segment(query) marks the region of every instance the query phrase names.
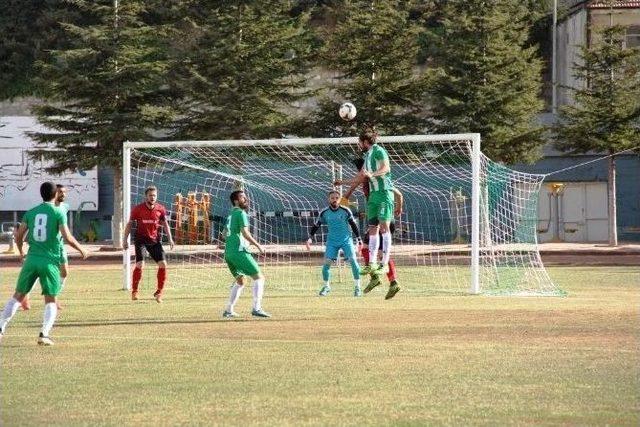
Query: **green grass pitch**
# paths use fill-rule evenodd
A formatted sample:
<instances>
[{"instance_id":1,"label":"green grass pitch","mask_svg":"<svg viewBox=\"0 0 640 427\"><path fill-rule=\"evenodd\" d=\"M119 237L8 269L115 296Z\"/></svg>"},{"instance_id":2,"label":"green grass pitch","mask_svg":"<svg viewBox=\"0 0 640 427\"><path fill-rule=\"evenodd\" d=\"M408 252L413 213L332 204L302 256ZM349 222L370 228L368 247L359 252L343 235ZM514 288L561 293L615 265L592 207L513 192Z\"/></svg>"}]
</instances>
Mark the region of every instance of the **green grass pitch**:
<instances>
[{"instance_id":1,"label":"green grass pitch","mask_svg":"<svg viewBox=\"0 0 640 427\"><path fill-rule=\"evenodd\" d=\"M39 348L35 343L42 319L42 298L34 294L32 311L17 313L0 345L0 425L327 425L605 425L638 425L640 421L640 267L549 268L550 276L568 293L567 297L503 297L432 295L403 291L392 301L383 301L384 288L357 300L351 296L347 279L326 298L315 297L316 285L294 291L268 285L263 306L275 316L265 321L250 318L251 290L246 289L236 309L244 318L225 322L220 316L228 294L228 278L214 279L211 286L189 286L188 281L168 289L163 305L153 302L150 283L141 291L142 300L134 303L121 288L120 267L74 267L61 299L64 308L52 333L56 346ZM3 305L13 290L18 268L2 268L0 297Z\"/></svg>"}]
</instances>

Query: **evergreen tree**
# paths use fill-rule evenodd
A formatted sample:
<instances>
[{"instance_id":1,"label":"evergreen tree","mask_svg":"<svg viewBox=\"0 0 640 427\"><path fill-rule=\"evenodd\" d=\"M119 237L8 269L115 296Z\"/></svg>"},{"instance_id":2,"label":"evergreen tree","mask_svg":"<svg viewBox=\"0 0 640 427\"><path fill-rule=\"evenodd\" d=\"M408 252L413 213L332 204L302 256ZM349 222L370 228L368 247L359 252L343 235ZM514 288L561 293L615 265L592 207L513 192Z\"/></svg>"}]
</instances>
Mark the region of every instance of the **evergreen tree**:
<instances>
[{"instance_id":1,"label":"evergreen tree","mask_svg":"<svg viewBox=\"0 0 640 427\"><path fill-rule=\"evenodd\" d=\"M599 37L595 37L592 45L581 49L581 60L574 64L575 77L585 84L581 88L573 88L574 104L561 107L559 122L555 129L556 146L561 150L573 153L606 152L610 154L636 147L640 144L640 50L624 47L625 28L618 26L613 26L603 30ZM608 192L609 196L609 244L617 245L615 157L610 156L609 161Z\"/></svg>"},{"instance_id":2,"label":"evergreen tree","mask_svg":"<svg viewBox=\"0 0 640 427\"><path fill-rule=\"evenodd\" d=\"M534 160L538 155L538 149L542 144L542 129L534 123L544 104L540 98L542 64L535 45L527 46L530 35L530 21L528 8L519 2L503 0L456 0L443 2L439 26L431 32L433 70L431 70L429 94L435 128L441 133L456 133L477 132L482 135L482 151L493 159L509 163Z\"/></svg>"},{"instance_id":3,"label":"evergreen tree","mask_svg":"<svg viewBox=\"0 0 640 427\"><path fill-rule=\"evenodd\" d=\"M44 57L46 51L63 47L65 40L63 31L57 23L62 20L77 19L81 18L79 11L68 3L55 0L4 0L2 4L2 14L0 14L0 70L0 99L5 99L23 96L40 95L40 90L36 87L35 80L37 73L34 65L36 61Z\"/></svg>"},{"instance_id":4,"label":"evergreen tree","mask_svg":"<svg viewBox=\"0 0 640 427\"><path fill-rule=\"evenodd\" d=\"M53 51L41 65L40 83L49 96L47 102L35 107L34 111L39 121L52 131L32 134L41 148L34 152L34 156L41 156L54 162L51 172L99 167L108 167L114 169L114 211L112 226L114 246L121 247L122 214L122 143L127 140L151 140L155 138L153 131L166 125L172 118L166 75L169 65L166 42L171 34L171 26L158 24L156 16L149 15L144 9L150 3L140 0L122 1L116 8L113 0L88 1L74 0L75 4L85 16L81 23L62 23L68 47ZM152 26L146 20L154 21Z\"/></svg>"},{"instance_id":5,"label":"evergreen tree","mask_svg":"<svg viewBox=\"0 0 640 427\"><path fill-rule=\"evenodd\" d=\"M334 83L321 94L318 107L312 114L305 132L314 136L335 136L350 135L364 124L375 125L380 133L399 134L424 131L425 121L420 117L424 109L422 101L423 81L416 71L416 66L419 49L418 42L419 22L410 18L412 2L396 0L389 1L371 0L347 0L333 6L332 12L336 22L335 26L325 27L324 44L322 51L321 65L327 69L337 73ZM343 122L336 111L344 100L354 103L358 111L356 119L349 123Z\"/></svg>"},{"instance_id":6,"label":"evergreen tree","mask_svg":"<svg viewBox=\"0 0 640 427\"><path fill-rule=\"evenodd\" d=\"M186 5L183 41L177 47L176 87L182 97L183 115L177 126L181 138L198 139L227 139L279 137L288 131L296 102L308 96L306 72L313 50L313 44L307 26L307 14L291 15L291 2L283 0L218 0L214 1L194 1Z\"/></svg>"}]
</instances>

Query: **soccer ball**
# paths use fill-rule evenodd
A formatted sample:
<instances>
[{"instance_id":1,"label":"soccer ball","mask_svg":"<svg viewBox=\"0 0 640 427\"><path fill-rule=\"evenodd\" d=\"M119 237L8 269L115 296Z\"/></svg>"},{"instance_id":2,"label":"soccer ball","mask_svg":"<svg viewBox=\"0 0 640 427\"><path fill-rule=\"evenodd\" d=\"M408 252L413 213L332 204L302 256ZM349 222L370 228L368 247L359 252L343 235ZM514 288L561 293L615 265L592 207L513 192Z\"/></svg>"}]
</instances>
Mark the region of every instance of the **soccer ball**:
<instances>
[{"instance_id":1,"label":"soccer ball","mask_svg":"<svg viewBox=\"0 0 640 427\"><path fill-rule=\"evenodd\" d=\"M345 102L340 106L339 111L339 116L344 120L348 121L352 120L356 117L357 111L355 105L349 102Z\"/></svg>"}]
</instances>

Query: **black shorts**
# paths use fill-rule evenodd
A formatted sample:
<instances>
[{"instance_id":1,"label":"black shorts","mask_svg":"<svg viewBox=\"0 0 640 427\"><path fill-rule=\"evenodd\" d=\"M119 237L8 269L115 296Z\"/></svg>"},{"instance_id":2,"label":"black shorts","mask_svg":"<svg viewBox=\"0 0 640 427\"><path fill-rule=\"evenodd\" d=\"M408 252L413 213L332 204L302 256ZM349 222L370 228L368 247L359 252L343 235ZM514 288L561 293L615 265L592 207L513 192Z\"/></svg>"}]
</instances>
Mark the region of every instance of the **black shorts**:
<instances>
[{"instance_id":1,"label":"black shorts","mask_svg":"<svg viewBox=\"0 0 640 427\"><path fill-rule=\"evenodd\" d=\"M365 232L362 239L364 244L368 245L369 241L369 234L366 232ZM389 231L393 236L393 234L395 231L395 226L394 222L391 222L389 226ZM379 244L379 248L382 249L382 238L380 238ZM378 235L381 236L381 233Z\"/></svg>"},{"instance_id":2,"label":"black shorts","mask_svg":"<svg viewBox=\"0 0 640 427\"><path fill-rule=\"evenodd\" d=\"M135 249L135 262L140 262L144 260L143 247L148 252L150 257L156 262L165 261L164 251L161 243L159 242L149 244L139 243L134 243Z\"/></svg>"}]
</instances>

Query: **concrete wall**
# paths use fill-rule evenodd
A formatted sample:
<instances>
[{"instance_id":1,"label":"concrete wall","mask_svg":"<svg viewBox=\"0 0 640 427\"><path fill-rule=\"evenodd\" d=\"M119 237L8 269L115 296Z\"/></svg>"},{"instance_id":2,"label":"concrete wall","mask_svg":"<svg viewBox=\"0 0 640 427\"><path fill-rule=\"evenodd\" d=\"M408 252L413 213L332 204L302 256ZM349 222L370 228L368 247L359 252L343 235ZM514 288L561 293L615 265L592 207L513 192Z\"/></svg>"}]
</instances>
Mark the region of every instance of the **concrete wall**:
<instances>
[{"instance_id":1,"label":"concrete wall","mask_svg":"<svg viewBox=\"0 0 640 427\"><path fill-rule=\"evenodd\" d=\"M581 47L585 46L587 42L587 12L584 8L570 15L563 21L558 24L557 33L557 61L556 65L558 86L557 93L559 106L570 104L572 101L571 91L567 88L578 88L584 84L573 76L573 67L574 63L582 63L579 55Z\"/></svg>"},{"instance_id":2,"label":"concrete wall","mask_svg":"<svg viewBox=\"0 0 640 427\"><path fill-rule=\"evenodd\" d=\"M617 157L617 214L618 236L620 241L640 241L640 155L622 155ZM606 159L550 176L544 181L555 182L607 182L608 172L608 163ZM602 157L601 155L593 156L576 156L570 157L554 156L546 157L532 165L516 165L515 169L527 172L545 174Z\"/></svg>"}]
</instances>

